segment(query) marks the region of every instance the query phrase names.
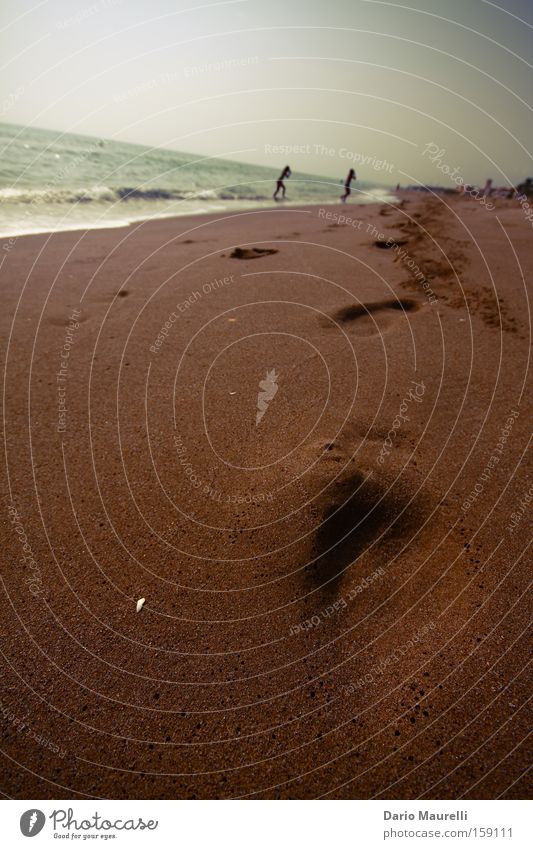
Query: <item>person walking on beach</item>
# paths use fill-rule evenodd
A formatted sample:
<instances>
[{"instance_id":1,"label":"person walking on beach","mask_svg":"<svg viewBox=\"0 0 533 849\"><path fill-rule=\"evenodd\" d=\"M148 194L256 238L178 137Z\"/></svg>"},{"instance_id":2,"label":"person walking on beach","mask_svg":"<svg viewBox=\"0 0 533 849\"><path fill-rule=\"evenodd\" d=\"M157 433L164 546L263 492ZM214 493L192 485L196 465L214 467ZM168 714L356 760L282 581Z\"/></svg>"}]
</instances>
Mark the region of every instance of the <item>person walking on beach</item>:
<instances>
[{"instance_id":1,"label":"person walking on beach","mask_svg":"<svg viewBox=\"0 0 533 849\"><path fill-rule=\"evenodd\" d=\"M356 174L354 169L350 169L345 181L344 186L344 193L340 199L344 204L347 198L351 195L351 184L352 180L356 179Z\"/></svg>"},{"instance_id":2,"label":"person walking on beach","mask_svg":"<svg viewBox=\"0 0 533 849\"><path fill-rule=\"evenodd\" d=\"M276 189L273 195L273 199L278 200L277 196L279 191L282 190L282 199L284 199L286 194L286 189L285 185L283 181L291 177L291 168L287 165L282 172L280 176L277 181Z\"/></svg>"}]
</instances>

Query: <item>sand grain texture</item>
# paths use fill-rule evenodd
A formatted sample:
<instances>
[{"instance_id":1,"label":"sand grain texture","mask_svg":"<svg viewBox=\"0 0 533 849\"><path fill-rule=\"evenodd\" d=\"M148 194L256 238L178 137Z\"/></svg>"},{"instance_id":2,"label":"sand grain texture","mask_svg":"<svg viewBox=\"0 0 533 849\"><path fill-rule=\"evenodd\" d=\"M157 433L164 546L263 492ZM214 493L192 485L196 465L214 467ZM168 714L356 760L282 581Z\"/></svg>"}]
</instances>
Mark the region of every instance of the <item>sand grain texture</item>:
<instances>
[{"instance_id":1,"label":"sand grain texture","mask_svg":"<svg viewBox=\"0 0 533 849\"><path fill-rule=\"evenodd\" d=\"M3 792L17 798L371 798L517 798L524 795L528 721L527 651L530 512L519 507L532 481L526 452L530 438L529 305L525 283L533 273L532 232L519 209L502 200L492 214L474 202L405 194L400 207L330 207L363 220L364 227L331 227L315 206L148 222L127 229L21 237L4 257L2 314L5 450L3 486ZM66 428L58 432L58 378L71 310L80 310L65 370ZM373 243L391 238L407 253L380 249ZM259 392L265 412L256 425Z\"/></svg>"}]
</instances>

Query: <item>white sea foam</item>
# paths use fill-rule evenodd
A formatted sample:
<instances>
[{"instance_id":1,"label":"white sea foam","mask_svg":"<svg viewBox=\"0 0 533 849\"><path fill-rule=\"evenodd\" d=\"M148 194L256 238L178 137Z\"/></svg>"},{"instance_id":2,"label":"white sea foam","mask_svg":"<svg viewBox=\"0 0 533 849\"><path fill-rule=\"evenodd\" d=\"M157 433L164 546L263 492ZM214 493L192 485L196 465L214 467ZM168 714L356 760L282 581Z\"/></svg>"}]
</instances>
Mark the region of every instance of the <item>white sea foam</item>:
<instances>
[{"instance_id":1,"label":"white sea foam","mask_svg":"<svg viewBox=\"0 0 533 849\"><path fill-rule=\"evenodd\" d=\"M140 220L195 214L217 213L229 209L246 209L273 205L272 193L280 168L249 165L229 159L201 157L169 150L148 148L120 142L0 124L0 149L2 153L2 167L0 173L0 232L3 236L110 227L123 227ZM338 180L294 173L288 184L288 199L286 206L336 202L338 198ZM350 199L356 203L387 201L387 189L359 182ZM339 163L339 172L343 171L345 163Z\"/></svg>"}]
</instances>

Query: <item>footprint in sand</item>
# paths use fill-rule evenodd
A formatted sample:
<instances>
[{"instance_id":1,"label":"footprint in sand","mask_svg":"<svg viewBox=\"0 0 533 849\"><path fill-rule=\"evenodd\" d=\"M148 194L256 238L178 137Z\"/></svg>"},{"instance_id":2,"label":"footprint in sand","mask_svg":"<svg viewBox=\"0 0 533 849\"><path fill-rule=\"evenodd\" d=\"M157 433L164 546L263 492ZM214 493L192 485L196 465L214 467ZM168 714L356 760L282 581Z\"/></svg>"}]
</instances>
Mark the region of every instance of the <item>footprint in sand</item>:
<instances>
[{"instance_id":1,"label":"footprint in sand","mask_svg":"<svg viewBox=\"0 0 533 849\"><path fill-rule=\"evenodd\" d=\"M414 299L402 298L364 304L353 304L340 309L330 317L324 317L320 319L322 325L330 328L334 327L339 323L353 324L358 336L367 336L378 335L401 318L403 313L414 312L420 309L420 303Z\"/></svg>"},{"instance_id":2,"label":"footprint in sand","mask_svg":"<svg viewBox=\"0 0 533 849\"><path fill-rule=\"evenodd\" d=\"M379 566L389 567L398 550L417 533L421 543L420 529L433 501L429 491L416 494L419 484L416 471L405 448L396 444L387 469L378 465L376 459L390 426L388 420L378 423L359 420L346 423L341 432L313 440L306 449L315 462L310 472L311 489L317 494L314 499L315 531L310 557L305 573L313 588L319 588L322 595L329 600L338 593L340 583L344 585L343 592L361 576L368 574ZM403 468L400 483L397 479L399 468Z\"/></svg>"},{"instance_id":3,"label":"footprint in sand","mask_svg":"<svg viewBox=\"0 0 533 849\"><path fill-rule=\"evenodd\" d=\"M186 238L176 243L186 245L203 243L211 241L210 239L198 239Z\"/></svg>"},{"instance_id":4,"label":"footprint in sand","mask_svg":"<svg viewBox=\"0 0 533 849\"><path fill-rule=\"evenodd\" d=\"M277 253L279 251L275 249L251 248L244 248L238 247L229 255L233 258L244 260L254 259Z\"/></svg>"},{"instance_id":5,"label":"footprint in sand","mask_svg":"<svg viewBox=\"0 0 533 849\"><path fill-rule=\"evenodd\" d=\"M315 536L313 548L314 561L307 570L312 584L321 587L325 597L337 593L339 583L355 563L354 570L357 575L361 568L357 562L359 558L369 558L373 565L386 565L390 558L391 548L396 548L400 540L407 540L421 523L421 517L425 511L423 502L417 497L409 505L409 510L405 509L408 502L407 493L396 488L389 488L380 471L368 467L360 469L358 461L349 463L336 480L332 480L336 473L335 469L341 460L345 463L347 458L341 445L332 442L331 454L328 448L320 461L320 469L325 481L329 478L333 483L319 495L316 503L321 517Z\"/></svg>"},{"instance_id":6,"label":"footprint in sand","mask_svg":"<svg viewBox=\"0 0 533 849\"><path fill-rule=\"evenodd\" d=\"M131 296L131 290L126 289L122 289L117 292L114 291L110 292L99 292L91 293L89 300L92 302L99 302L110 303L116 298L125 298Z\"/></svg>"},{"instance_id":7,"label":"footprint in sand","mask_svg":"<svg viewBox=\"0 0 533 849\"><path fill-rule=\"evenodd\" d=\"M69 315L61 314L63 315L58 315L46 316L44 320L48 324L58 327L63 328L68 328L71 322ZM79 324L87 321L88 317L85 313L77 317L76 317L75 321Z\"/></svg>"},{"instance_id":8,"label":"footprint in sand","mask_svg":"<svg viewBox=\"0 0 533 849\"><path fill-rule=\"evenodd\" d=\"M375 246L381 249L390 249L394 247L400 247L407 244L407 240L395 239L390 239L386 240L382 240L382 239L374 241Z\"/></svg>"}]
</instances>

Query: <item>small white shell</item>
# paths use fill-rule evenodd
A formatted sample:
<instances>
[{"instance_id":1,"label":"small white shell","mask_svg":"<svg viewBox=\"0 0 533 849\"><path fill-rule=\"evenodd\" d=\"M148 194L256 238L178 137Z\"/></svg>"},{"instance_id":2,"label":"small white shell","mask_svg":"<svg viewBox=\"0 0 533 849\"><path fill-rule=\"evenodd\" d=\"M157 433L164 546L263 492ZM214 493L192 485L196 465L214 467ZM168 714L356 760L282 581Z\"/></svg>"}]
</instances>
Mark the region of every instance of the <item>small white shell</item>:
<instances>
[{"instance_id":1,"label":"small white shell","mask_svg":"<svg viewBox=\"0 0 533 849\"><path fill-rule=\"evenodd\" d=\"M136 612L139 613L145 603L146 599L144 598L142 598L138 600L136 606Z\"/></svg>"}]
</instances>

